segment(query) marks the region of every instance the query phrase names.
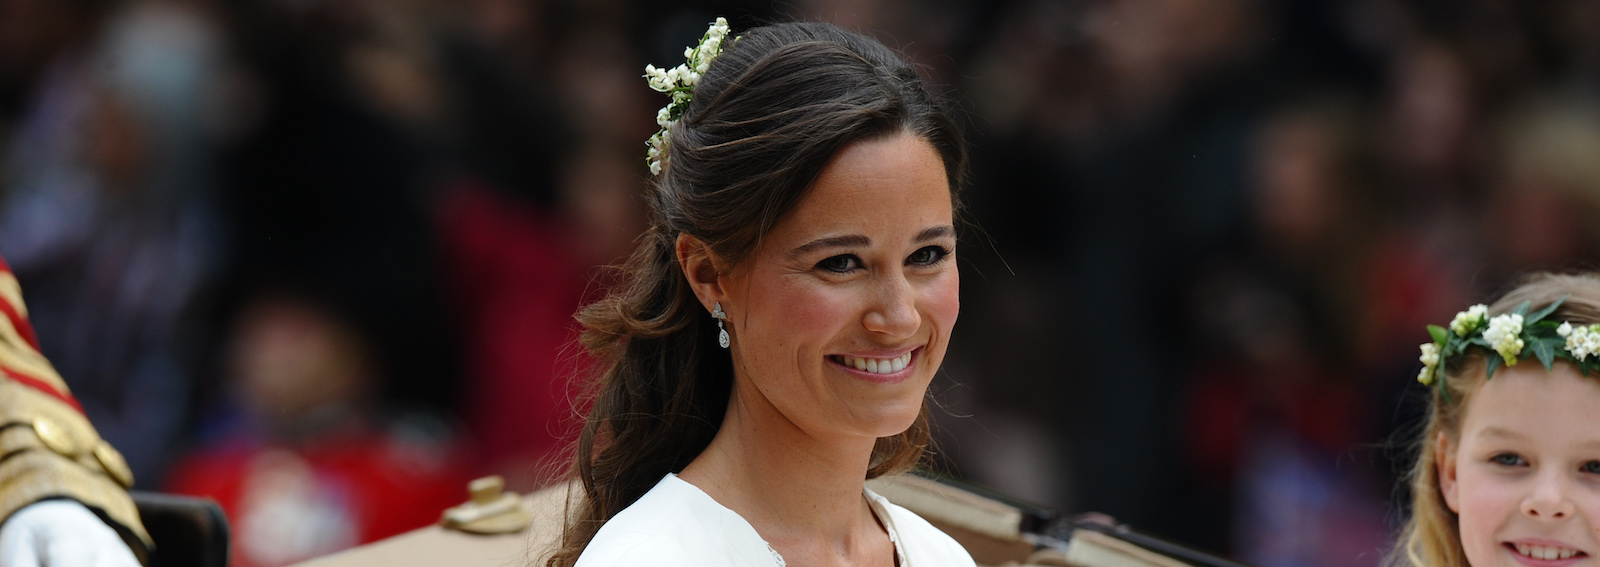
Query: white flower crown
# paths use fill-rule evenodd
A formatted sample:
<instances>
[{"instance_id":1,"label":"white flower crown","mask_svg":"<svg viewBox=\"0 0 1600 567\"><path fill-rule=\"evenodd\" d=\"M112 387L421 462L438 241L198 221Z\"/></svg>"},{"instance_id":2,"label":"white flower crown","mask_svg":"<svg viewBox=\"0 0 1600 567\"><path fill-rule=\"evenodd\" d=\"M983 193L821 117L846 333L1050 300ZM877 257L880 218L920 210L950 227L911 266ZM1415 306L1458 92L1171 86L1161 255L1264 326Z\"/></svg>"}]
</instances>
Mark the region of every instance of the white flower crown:
<instances>
[{"instance_id":1,"label":"white flower crown","mask_svg":"<svg viewBox=\"0 0 1600 567\"><path fill-rule=\"evenodd\" d=\"M1530 302L1523 302L1510 312L1489 318L1486 305L1477 305L1457 314L1447 329L1436 325L1429 325L1428 330L1434 341L1420 345L1422 367L1417 380L1425 385L1434 385L1442 363L1475 347L1488 352L1486 375L1491 380L1498 366L1515 366L1525 350L1530 349L1548 371L1557 358L1573 362L1586 376L1593 370L1600 370L1600 324L1576 325L1544 320L1571 296L1566 296L1529 315ZM1442 381L1437 381L1441 394L1449 398Z\"/></svg>"},{"instance_id":2,"label":"white flower crown","mask_svg":"<svg viewBox=\"0 0 1600 567\"><path fill-rule=\"evenodd\" d=\"M661 69L648 64L644 75L651 89L670 95L672 100L669 104L658 111L656 121L661 129L647 140L647 153L646 162L652 175L659 175L667 155L670 131L682 115L692 98L694 88L703 74L707 71L712 60L721 54L722 45L730 30L726 19L718 16L696 46L687 48L684 53L687 62L672 69Z\"/></svg>"}]
</instances>

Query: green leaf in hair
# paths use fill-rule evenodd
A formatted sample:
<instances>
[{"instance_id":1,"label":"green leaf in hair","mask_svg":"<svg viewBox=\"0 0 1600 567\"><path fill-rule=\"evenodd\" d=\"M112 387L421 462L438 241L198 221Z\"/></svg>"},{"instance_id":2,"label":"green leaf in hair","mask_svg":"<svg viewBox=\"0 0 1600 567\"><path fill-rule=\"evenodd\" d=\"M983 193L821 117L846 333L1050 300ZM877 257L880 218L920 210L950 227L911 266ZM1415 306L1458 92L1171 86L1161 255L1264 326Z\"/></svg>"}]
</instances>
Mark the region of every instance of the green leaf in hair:
<instances>
[{"instance_id":1,"label":"green leaf in hair","mask_svg":"<svg viewBox=\"0 0 1600 567\"><path fill-rule=\"evenodd\" d=\"M1525 317L1524 322L1525 327L1539 322L1560 307L1570 297L1570 293L1553 302L1544 308L1532 314Z\"/></svg>"}]
</instances>

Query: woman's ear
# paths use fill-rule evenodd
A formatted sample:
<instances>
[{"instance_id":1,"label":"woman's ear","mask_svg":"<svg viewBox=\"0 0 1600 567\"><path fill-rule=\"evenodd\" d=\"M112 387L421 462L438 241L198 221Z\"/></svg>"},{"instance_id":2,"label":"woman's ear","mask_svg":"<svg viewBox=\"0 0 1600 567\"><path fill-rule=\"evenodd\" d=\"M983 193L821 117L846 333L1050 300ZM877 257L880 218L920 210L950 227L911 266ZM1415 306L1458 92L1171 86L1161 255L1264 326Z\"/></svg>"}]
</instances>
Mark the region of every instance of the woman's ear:
<instances>
[{"instance_id":1,"label":"woman's ear","mask_svg":"<svg viewBox=\"0 0 1600 567\"><path fill-rule=\"evenodd\" d=\"M726 300L720 278L722 274L708 245L701 240L686 233L680 233L676 239L675 248L677 261L690 286L705 309L710 312L715 304Z\"/></svg>"},{"instance_id":2,"label":"woman's ear","mask_svg":"<svg viewBox=\"0 0 1600 567\"><path fill-rule=\"evenodd\" d=\"M1440 432L1436 438L1434 448L1439 490L1450 510L1459 514L1459 503L1457 476L1457 460L1455 448L1444 433Z\"/></svg>"}]
</instances>

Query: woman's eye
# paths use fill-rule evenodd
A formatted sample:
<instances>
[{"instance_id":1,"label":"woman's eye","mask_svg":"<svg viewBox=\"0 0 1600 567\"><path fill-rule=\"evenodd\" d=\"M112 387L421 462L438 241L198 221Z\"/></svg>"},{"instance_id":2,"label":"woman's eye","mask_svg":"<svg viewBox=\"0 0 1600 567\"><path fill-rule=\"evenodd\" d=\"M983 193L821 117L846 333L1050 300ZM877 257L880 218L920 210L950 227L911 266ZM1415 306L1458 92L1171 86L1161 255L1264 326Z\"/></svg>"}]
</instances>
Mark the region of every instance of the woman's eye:
<instances>
[{"instance_id":1,"label":"woman's eye","mask_svg":"<svg viewBox=\"0 0 1600 567\"><path fill-rule=\"evenodd\" d=\"M1600 460L1592 460L1584 463L1580 466L1580 470L1585 473L1594 474L1600 474Z\"/></svg>"},{"instance_id":2,"label":"woman's eye","mask_svg":"<svg viewBox=\"0 0 1600 567\"><path fill-rule=\"evenodd\" d=\"M861 262L859 258L854 255L849 254L845 254L827 258L818 263L818 267L831 272L840 273L846 273L852 271L861 267Z\"/></svg>"},{"instance_id":3,"label":"woman's eye","mask_svg":"<svg viewBox=\"0 0 1600 567\"><path fill-rule=\"evenodd\" d=\"M1512 453L1500 453L1491 457L1491 461L1499 465L1511 467L1525 465L1526 461L1520 456Z\"/></svg>"},{"instance_id":4,"label":"woman's eye","mask_svg":"<svg viewBox=\"0 0 1600 567\"><path fill-rule=\"evenodd\" d=\"M950 253L945 249L938 246L927 246L914 252L908 257L907 262L914 265L930 265L935 264L944 259Z\"/></svg>"}]
</instances>

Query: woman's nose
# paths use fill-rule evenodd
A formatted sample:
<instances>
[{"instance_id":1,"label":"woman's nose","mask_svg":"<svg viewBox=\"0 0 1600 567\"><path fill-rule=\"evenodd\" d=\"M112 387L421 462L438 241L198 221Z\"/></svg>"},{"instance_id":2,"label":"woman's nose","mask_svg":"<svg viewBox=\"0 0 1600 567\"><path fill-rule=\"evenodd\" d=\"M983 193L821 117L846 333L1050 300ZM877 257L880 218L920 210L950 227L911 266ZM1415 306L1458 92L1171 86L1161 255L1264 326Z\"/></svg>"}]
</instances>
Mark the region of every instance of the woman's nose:
<instances>
[{"instance_id":1,"label":"woman's nose","mask_svg":"<svg viewBox=\"0 0 1600 567\"><path fill-rule=\"evenodd\" d=\"M885 335L893 339L901 339L913 336L920 327L920 315L917 311L915 290L903 274L896 274L884 276L877 294L865 315L863 323L868 331Z\"/></svg>"},{"instance_id":2,"label":"woman's nose","mask_svg":"<svg viewBox=\"0 0 1600 567\"><path fill-rule=\"evenodd\" d=\"M1530 517L1546 519L1564 519L1572 516L1575 512L1575 504L1569 496L1569 490L1560 471L1552 470L1539 474L1532 491L1522 503L1522 512Z\"/></svg>"}]
</instances>

